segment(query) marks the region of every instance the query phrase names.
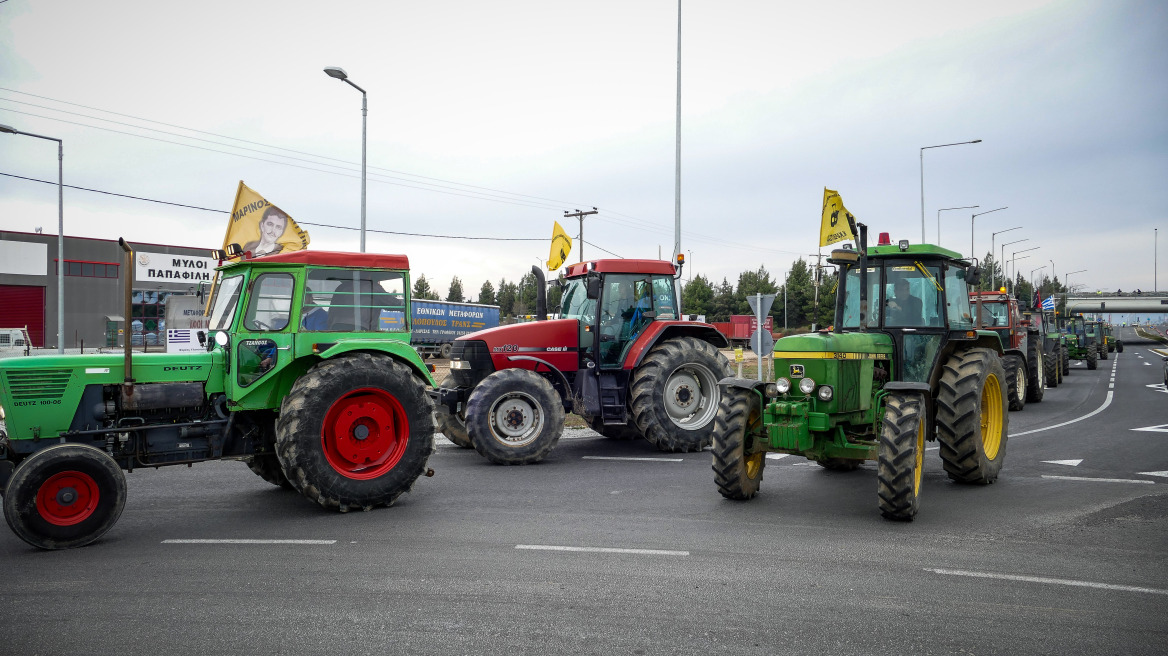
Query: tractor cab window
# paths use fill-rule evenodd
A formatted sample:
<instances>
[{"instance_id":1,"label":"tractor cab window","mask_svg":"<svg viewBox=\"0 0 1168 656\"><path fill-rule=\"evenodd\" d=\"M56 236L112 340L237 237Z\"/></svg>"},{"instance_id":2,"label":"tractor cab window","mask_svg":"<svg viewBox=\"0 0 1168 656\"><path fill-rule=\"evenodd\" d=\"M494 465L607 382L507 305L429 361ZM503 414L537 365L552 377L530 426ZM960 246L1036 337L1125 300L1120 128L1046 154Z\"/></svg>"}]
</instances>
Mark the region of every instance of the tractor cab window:
<instances>
[{"instance_id":1,"label":"tractor cab window","mask_svg":"<svg viewBox=\"0 0 1168 656\"><path fill-rule=\"evenodd\" d=\"M301 330L311 332L400 332L409 330L405 275L401 272L377 270L357 270L310 268L307 275L299 319Z\"/></svg>"},{"instance_id":2,"label":"tractor cab window","mask_svg":"<svg viewBox=\"0 0 1168 656\"><path fill-rule=\"evenodd\" d=\"M609 274L604 277L600 299L600 366L619 366L628 348L654 318L654 286L650 276L642 274Z\"/></svg>"},{"instance_id":3,"label":"tractor cab window","mask_svg":"<svg viewBox=\"0 0 1168 656\"><path fill-rule=\"evenodd\" d=\"M953 330L969 329L973 327L971 305L969 299L968 286L966 280L966 268L951 265L946 268L945 279L946 301L947 305L946 310L949 328Z\"/></svg>"},{"instance_id":4,"label":"tractor cab window","mask_svg":"<svg viewBox=\"0 0 1168 656\"><path fill-rule=\"evenodd\" d=\"M1007 303L991 303L983 302L981 305L982 309L981 316L981 325L989 327L1004 327L1009 325L1009 308Z\"/></svg>"},{"instance_id":5,"label":"tractor cab window","mask_svg":"<svg viewBox=\"0 0 1168 656\"><path fill-rule=\"evenodd\" d=\"M596 316L597 300L587 298L587 277L579 277L569 281L566 288L561 297L561 303L560 318L576 319L581 321L586 325L591 325L595 320Z\"/></svg>"},{"instance_id":6,"label":"tractor cab window","mask_svg":"<svg viewBox=\"0 0 1168 656\"><path fill-rule=\"evenodd\" d=\"M290 273L266 273L256 278L244 322L244 327L253 331L281 331L288 325L294 286L294 279Z\"/></svg>"},{"instance_id":7,"label":"tractor cab window","mask_svg":"<svg viewBox=\"0 0 1168 656\"><path fill-rule=\"evenodd\" d=\"M677 319L673 280L671 276L654 276L652 280L653 293L654 297L654 307L657 319Z\"/></svg>"},{"instance_id":8,"label":"tractor cab window","mask_svg":"<svg viewBox=\"0 0 1168 656\"><path fill-rule=\"evenodd\" d=\"M208 326L209 330L228 330L233 320L244 278L241 274L223 279L216 288L211 303L211 312Z\"/></svg>"},{"instance_id":9,"label":"tractor cab window","mask_svg":"<svg viewBox=\"0 0 1168 656\"><path fill-rule=\"evenodd\" d=\"M838 324L844 329L856 329L860 327L860 270L858 266L853 265L847 267L844 279L844 297L843 316L838 319ZM866 327L873 328L879 326L879 312L872 312L871 308L879 308L880 270L876 267L870 265L867 269L867 280L868 284L867 299L869 310L866 316Z\"/></svg>"},{"instance_id":10,"label":"tractor cab window","mask_svg":"<svg viewBox=\"0 0 1168 656\"><path fill-rule=\"evenodd\" d=\"M883 302L884 322L885 327L944 327L941 305L943 289L939 281L940 273L938 266L927 266L918 261L909 263L891 263L885 268L884 298Z\"/></svg>"}]
</instances>

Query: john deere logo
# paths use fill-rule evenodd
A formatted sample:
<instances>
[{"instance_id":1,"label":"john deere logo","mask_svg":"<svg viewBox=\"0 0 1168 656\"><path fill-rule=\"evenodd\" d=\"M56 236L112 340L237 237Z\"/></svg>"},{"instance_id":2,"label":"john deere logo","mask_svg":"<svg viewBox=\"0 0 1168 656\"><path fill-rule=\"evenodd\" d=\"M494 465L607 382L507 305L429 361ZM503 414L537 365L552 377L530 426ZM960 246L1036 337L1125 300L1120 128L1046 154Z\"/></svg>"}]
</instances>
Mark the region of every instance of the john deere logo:
<instances>
[{"instance_id":1,"label":"john deere logo","mask_svg":"<svg viewBox=\"0 0 1168 656\"><path fill-rule=\"evenodd\" d=\"M793 378L801 378L805 376L804 369L804 365L798 364L791 364L790 367L790 376Z\"/></svg>"}]
</instances>

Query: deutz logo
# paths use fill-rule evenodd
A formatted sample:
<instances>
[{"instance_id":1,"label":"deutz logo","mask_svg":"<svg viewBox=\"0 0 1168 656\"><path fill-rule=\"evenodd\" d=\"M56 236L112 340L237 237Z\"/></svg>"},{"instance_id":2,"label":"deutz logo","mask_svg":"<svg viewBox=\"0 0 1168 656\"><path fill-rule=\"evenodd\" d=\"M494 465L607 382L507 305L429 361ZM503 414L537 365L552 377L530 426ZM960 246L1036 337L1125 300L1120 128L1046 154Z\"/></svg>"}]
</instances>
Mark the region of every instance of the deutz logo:
<instances>
[{"instance_id":1,"label":"deutz logo","mask_svg":"<svg viewBox=\"0 0 1168 656\"><path fill-rule=\"evenodd\" d=\"M791 364L790 367L790 376L793 378L801 378L805 376L804 369L804 365L800 364Z\"/></svg>"}]
</instances>

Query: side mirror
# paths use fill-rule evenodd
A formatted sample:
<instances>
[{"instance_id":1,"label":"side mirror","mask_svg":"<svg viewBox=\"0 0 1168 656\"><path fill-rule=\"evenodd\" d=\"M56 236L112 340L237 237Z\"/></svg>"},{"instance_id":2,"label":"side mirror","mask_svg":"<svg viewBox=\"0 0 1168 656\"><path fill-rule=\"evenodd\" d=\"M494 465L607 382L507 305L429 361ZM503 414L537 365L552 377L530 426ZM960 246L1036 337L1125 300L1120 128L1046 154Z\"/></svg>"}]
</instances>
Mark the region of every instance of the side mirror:
<instances>
[{"instance_id":1,"label":"side mirror","mask_svg":"<svg viewBox=\"0 0 1168 656\"><path fill-rule=\"evenodd\" d=\"M966 281L969 286L975 287L980 283L982 271L980 267L976 265L972 265L966 269Z\"/></svg>"},{"instance_id":2,"label":"side mirror","mask_svg":"<svg viewBox=\"0 0 1168 656\"><path fill-rule=\"evenodd\" d=\"M206 332L201 330L197 332L197 339L201 346L206 346L207 342Z\"/></svg>"},{"instance_id":3,"label":"side mirror","mask_svg":"<svg viewBox=\"0 0 1168 656\"><path fill-rule=\"evenodd\" d=\"M601 286L601 280L599 276L590 275L586 282L586 295L588 299L595 300L599 298Z\"/></svg>"}]
</instances>

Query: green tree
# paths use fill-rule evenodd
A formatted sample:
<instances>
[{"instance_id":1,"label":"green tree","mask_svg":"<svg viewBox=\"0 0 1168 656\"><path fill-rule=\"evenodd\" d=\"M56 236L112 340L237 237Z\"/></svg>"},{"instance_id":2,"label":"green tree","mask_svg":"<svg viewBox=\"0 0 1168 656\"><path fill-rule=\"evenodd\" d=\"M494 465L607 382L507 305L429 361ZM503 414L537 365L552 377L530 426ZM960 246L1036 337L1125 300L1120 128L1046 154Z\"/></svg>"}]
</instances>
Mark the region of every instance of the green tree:
<instances>
[{"instance_id":1,"label":"green tree","mask_svg":"<svg viewBox=\"0 0 1168 656\"><path fill-rule=\"evenodd\" d=\"M460 279L456 276L454 276L451 282L446 300L452 302L463 302L464 300L463 287Z\"/></svg>"},{"instance_id":2,"label":"green tree","mask_svg":"<svg viewBox=\"0 0 1168 656\"><path fill-rule=\"evenodd\" d=\"M518 284L516 295L516 301L512 311L518 316L530 314L534 313L536 305L536 282L534 274L529 272L522 277Z\"/></svg>"},{"instance_id":3,"label":"green tree","mask_svg":"<svg viewBox=\"0 0 1168 656\"><path fill-rule=\"evenodd\" d=\"M517 299L518 291L517 284L509 282L502 278L498 285L498 291L496 295L496 304L499 305L501 316L513 316Z\"/></svg>"},{"instance_id":4,"label":"green tree","mask_svg":"<svg viewBox=\"0 0 1168 656\"><path fill-rule=\"evenodd\" d=\"M779 287L771 279L771 274L767 271L765 266L759 265L758 271L744 271L738 275L738 288L734 293L735 314L755 314L750 308L750 302L745 298L759 294L773 294L779 291ZM771 308L773 316L774 307L772 304Z\"/></svg>"},{"instance_id":5,"label":"green tree","mask_svg":"<svg viewBox=\"0 0 1168 656\"><path fill-rule=\"evenodd\" d=\"M414 283L412 297L421 300L440 300L439 296L431 287L429 282L424 274L420 274Z\"/></svg>"},{"instance_id":6,"label":"green tree","mask_svg":"<svg viewBox=\"0 0 1168 656\"><path fill-rule=\"evenodd\" d=\"M814 298L814 289L811 271L806 262L802 257L793 262L787 277L787 313L786 322L792 330L806 325L811 322L810 314Z\"/></svg>"},{"instance_id":7,"label":"green tree","mask_svg":"<svg viewBox=\"0 0 1168 656\"><path fill-rule=\"evenodd\" d=\"M736 303L734 289L725 277L721 284L714 290L714 294L711 302L711 313L707 315L707 320L723 322L730 320L730 316L735 313Z\"/></svg>"},{"instance_id":8,"label":"green tree","mask_svg":"<svg viewBox=\"0 0 1168 656\"><path fill-rule=\"evenodd\" d=\"M709 321L713 313L714 290L708 279L700 273L684 285L682 293L682 309L686 314L705 315Z\"/></svg>"},{"instance_id":9,"label":"green tree","mask_svg":"<svg viewBox=\"0 0 1168 656\"><path fill-rule=\"evenodd\" d=\"M481 304L490 305L496 304L495 289L491 282L489 280L484 282L480 289L479 297L477 302Z\"/></svg>"}]
</instances>

